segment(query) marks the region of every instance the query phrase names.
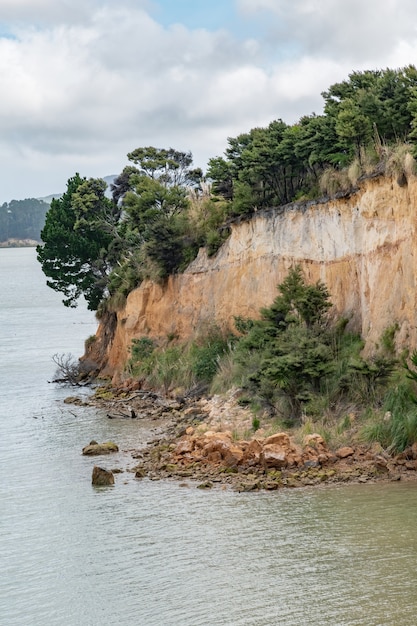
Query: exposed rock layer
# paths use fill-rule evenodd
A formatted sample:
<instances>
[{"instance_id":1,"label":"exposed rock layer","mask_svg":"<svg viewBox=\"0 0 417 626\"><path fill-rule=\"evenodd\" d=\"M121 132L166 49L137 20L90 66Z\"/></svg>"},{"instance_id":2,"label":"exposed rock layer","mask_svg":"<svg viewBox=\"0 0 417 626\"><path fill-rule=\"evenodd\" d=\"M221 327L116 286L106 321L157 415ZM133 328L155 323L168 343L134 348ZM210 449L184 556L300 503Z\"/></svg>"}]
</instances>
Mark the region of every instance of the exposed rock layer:
<instances>
[{"instance_id":1,"label":"exposed rock layer","mask_svg":"<svg viewBox=\"0 0 417 626\"><path fill-rule=\"evenodd\" d=\"M145 335L164 339L174 336L184 340L214 323L222 327L232 327L234 316L257 317L261 307L270 305L277 294L277 286L285 277L290 267L299 262L308 281L323 280L331 294L335 314L350 317L350 328L360 331L366 342L368 352L372 352L387 327L397 323L396 348L417 346L416 283L417 278L416 239L417 180L413 178L401 187L394 179L380 178L363 180L359 189L348 197L316 203L290 205L283 208L255 213L252 219L233 224L230 236L214 258L209 259L203 249L183 274L171 277L163 287L147 281L130 294L125 307L118 314L113 339L107 344L105 321L99 326L97 337L88 356L93 359L101 349L103 373L113 374L121 371L127 360L132 339Z\"/></svg>"}]
</instances>

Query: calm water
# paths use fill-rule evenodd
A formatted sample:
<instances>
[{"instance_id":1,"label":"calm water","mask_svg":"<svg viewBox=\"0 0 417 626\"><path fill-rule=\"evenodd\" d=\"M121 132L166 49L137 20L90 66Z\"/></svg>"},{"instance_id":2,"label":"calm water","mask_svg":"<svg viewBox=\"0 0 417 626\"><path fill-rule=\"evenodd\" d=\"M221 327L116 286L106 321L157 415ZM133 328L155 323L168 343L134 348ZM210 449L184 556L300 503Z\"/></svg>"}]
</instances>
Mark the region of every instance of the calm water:
<instances>
[{"instance_id":1,"label":"calm water","mask_svg":"<svg viewBox=\"0 0 417 626\"><path fill-rule=\"evenodd\" d=\"M144 438L138 422L109 420L102 414L62 403L69 391L47 383L56 370L51 358L54 353L81 355L84 339L95 331L94 317L84 310L67 310L60 302L60 296L46 287L33 249L0 250L0 557L0 626L218 626L322 625L341 626L398 626L415 624L417 611L417 484L368 485L255 494L240 494L218 490L207 492L169 482L136 481L130 473L117 474L115 487L96 491L90 483L93 460L81 457L81 448L92 439L113 439L126 450ZM108 467L127 464L124 452L103 462Z\"/></svg>"}]
</instances>

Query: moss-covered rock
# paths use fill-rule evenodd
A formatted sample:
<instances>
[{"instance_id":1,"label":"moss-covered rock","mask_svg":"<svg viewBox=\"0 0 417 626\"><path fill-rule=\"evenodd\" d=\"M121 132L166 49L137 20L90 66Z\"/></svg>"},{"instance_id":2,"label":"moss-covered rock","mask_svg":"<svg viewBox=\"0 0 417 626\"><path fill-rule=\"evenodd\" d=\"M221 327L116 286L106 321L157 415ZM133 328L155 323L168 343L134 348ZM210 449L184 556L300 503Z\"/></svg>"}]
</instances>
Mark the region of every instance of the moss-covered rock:
<instances>
[{"instance_id":1,"label":"moss-covered rock","mask_svg":"<svg viewBox=\"0 0 417 626\"><path fill-rule=\"evenodd\" d=\"M82 454L88 456L104 455L116 452L120 451L119 450L118 446L114 443L110 441L102 443L98 443L93 441L82 449Z\"/></svg>"}]
</instances>

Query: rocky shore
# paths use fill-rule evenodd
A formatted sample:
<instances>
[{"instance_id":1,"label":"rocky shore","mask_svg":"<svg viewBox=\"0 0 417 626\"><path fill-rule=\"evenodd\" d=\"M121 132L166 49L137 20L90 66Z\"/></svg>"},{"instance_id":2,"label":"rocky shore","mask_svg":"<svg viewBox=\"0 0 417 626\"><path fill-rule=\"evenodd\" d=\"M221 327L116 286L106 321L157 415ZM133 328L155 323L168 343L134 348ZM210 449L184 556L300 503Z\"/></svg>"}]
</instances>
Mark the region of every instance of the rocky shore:
<instances>
[{"instance_id":1,"label":"rocky shore","mask_svg":"<svg viewBox=\"0 0 417 626\"><path fill-rule=\"evenodd\" d=\"M116 390L100 391L87 402L106 410L108 419L153 419L162 425L158 436L137 450L129 450L132 462L126 470L134 473L137 479L173 479L183 482L190 481L200 488L211 488L218 485L232 488L239 491L270 490L337 483L412 480L417 477L417 443L397 456L389 455L379 444L367 445L352 444L330 449L321 435L317 433L306 434L300 442L287 432L268 433L262 429L252 432L252 415L249 410L239 405L235 394L223 397L177 400L166 399L155 393L127 387ZM67 402L77 402L77 398L68 398Z\"/></svg>"}]
</instances>

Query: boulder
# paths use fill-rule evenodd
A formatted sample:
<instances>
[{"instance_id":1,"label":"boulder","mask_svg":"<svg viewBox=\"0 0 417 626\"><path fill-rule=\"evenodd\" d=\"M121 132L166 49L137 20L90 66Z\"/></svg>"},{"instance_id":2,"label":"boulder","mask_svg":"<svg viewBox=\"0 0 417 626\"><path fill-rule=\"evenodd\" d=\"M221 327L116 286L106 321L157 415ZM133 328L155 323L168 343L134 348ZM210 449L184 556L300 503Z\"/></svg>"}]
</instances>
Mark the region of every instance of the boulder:
<instances>
[{"instance_id":1,"label":"boulder","mask_svg":"<svg viewBox=\"0 0 417 626\"><path fill-rule=\"evenodd\" d=\"M244 464L248 463L253 464L258 464L260 461L260 456L262 452L262 444L258 439L254 439L249 442L244 451L242 462Z\"/></svg>"},{"instance_id":2,"label":"boulder","mask_svg":"<svg viewBox=\"0 0 417 626\"><path fill-rule=\"evenodd\" d=\"M232 442L231 437L231 433L227 432L221 432L217 433L209 430L202 438L202 456L207 457L209 461L219 457L227 467L234 467L239 463L240 463L243 457L243 450Z\"/></svg>"},{"instance_id":3,"label":"boulder","mask_svg":"<svg viewBox=\"0 0 417 626\"><path fill-rule=\"evenodd\" d=\"M176 455L182 455L191 453L194 449L195 445L195 441L193 438L186 436L179 441L176 447L175 452Z\"/></svg>"},{"instance_id":4,"label":"boulder","mask_svg":"<svg viewBox=\"0 0 417 626\"><path fill-rule=\"evenodd\" d=\"M109 441L110 442L98 443L93 441L82 449L82 454L89 456L102 455L109 454L114 452L118 452L119 450L118 446L114 443Z\"/></svg>"},{"instance_id":5,"label":"boulder","mask_svg":"<svg viewBox=\"0 0 417 626\"><path fill-rule=\"evenodd\" d=\"M304 438L303 443L305 447L309 447L313 448L319 452L327 452L327 447L326 443L324 439L320 434L314 433L315 434L306 435Z\"/></svg>"},{"instance_id":6,"label":"boulder","mask_svg":"<svg viewBox=\"0 0 417 626\"><path fill-rule=\"evenodd\" d=\"M346 447L342 447L337 450L336 451L336 456L341 459L345 459L346 458L354 455L354 449L348 446L344 446Z\"/></svg>"},{"instance_id":7,"label":"boulder","mask_svg":"<svg viewBox=\"0 0 417 626\"><path fill-rule=\"evenodd\" d=\"M289 435L284 432L280 432L270 436L263 441L264 445L277 445L286 448L292 447L291 441Z\"/></svg>"},{"instance_id":8,"label":"boulder","mask_svg":"<svg viewBox=\"0 0 417 626\"><path fill-rule=\"evenodd\" d=\"M301 451L299 447L294 444L287 433L282 432L272 435L264 440L260 457L260 461L263 466L267 468L278 468L296 466L301 464Z\"/></svg>"},{"instance_id":9,"label":"boulder","mask_svg":"<svg viewBox=\"0 0 417 626\"><path fill-rule=\"evenodd\" d=\"M103 486L114 485L115 482L113 472L97 466L94 466L92 474L92 484L96 486Z\"/></svg>"},{"instance_id":10,"label":"boulder","mask_svg":"<svg viewBox=\"0 0 417 626\"><path fill-rule=\"evenodd\" d=\"M282 446L275 444L267 444L263 446L261 457L261 461L265 468L281 468L287 466L287 456L286 452Z\"/></svg>"}]
</instances>

